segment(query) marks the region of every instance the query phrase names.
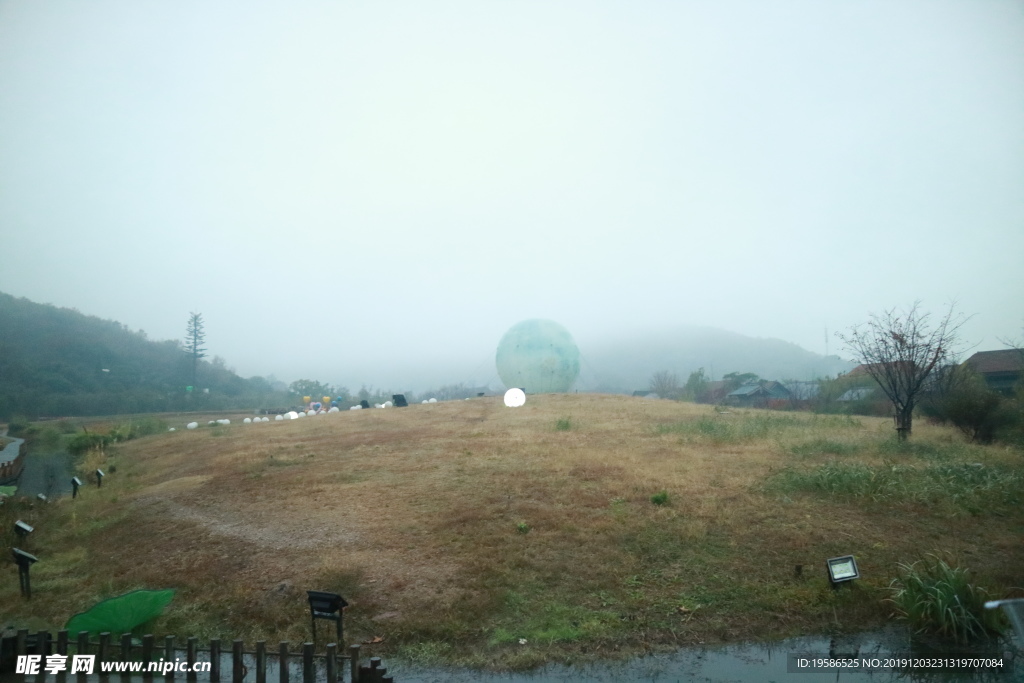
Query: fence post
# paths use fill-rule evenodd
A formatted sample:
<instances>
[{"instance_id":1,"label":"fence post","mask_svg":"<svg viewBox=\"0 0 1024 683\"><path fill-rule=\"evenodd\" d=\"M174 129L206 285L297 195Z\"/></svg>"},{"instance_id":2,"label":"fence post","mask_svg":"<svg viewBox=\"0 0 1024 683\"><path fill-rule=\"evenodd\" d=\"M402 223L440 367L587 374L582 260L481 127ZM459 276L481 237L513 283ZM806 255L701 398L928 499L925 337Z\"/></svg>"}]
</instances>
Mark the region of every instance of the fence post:
<instances>
[{"instance_id":1,"label":"fence post","mask_svg":"<svg viewBox=\"0 0 1024 683\"><path fill-rule=\"evenodd\" d=\"M256 642L256 660L255 664L256 668L256 683L266 683L266 667L267 663L266 650L266 641L262 640Z\"/></svg>"},{"instance_id":2,"label":"fence post","mask_svg":"<svg viewBox=\"0 0 1024 683\"><path fill-rule=\"evenodd\" d=\"M152 661L154 650L154 643L155 637L151 634L147 634L143 636L142 643L142 651L143 677L148 680L152 678L152 673L149 668L149 666Z\"/></svg>"},{"instance_id":3,"label":"fence post","mask_svg":"<svg viewBox=\"0 0 1024 683\"><path fill-rule=\"evenodd\" d=\"M303 644L303 683L315 683L315 671L313 655L315 645L311 642L307 642Z\"/></svg>"},{"instance_id":4,"label":"fence post","mask_svg":"<svg viewBox=\"0 0 1024 683\"><path fill-rule=\"evenodd\" d=\"M122 662L130 661L132 650L131 642L132 638L131 633L125 633L121 635L120 650L120 658ZM126 669L122 671L121 677L123 681L128 681L132 673Z\"/></svg>"},{"instance_id":5,"label":"fence post","mask_svg":"<svg viewBox=\"0 0 1024 683\"><path fill-rule=\"evenodd\" d=\"M77 638L77 654L81 655L84 654L88 654L89 646L89 632L85 631L79 631ZM79 671L77 675L77 681L80 683L85 683L87 679L85 671Z\"/></svg>"},{"instance_id":6,"label":"fence post","mask_svg":"<svg viewBox=\"0 0 1024 683\"><path fill-rule=\"evenodd\" d=\"M326 657L325 661L326 667L326 673L327 683L338 683L337 656L337 643L329 643L326 647Z\"/></svg>"},{"instance_id":7,"label":"fence post","mask_svg":"<svg viewBox=\"0 0 1024 683\"><path fill-rule=\"evenodd\" d=\"M239 639L233 640L232 661L232 679L233 683L241 683L244 677L243 666L243 641Z\"/></svg>"},{"instance_id":8,"label":"fence post","mask_svg":"<svg viewBox=\"0 0 1024 683\"><path fill-rule=\"evenodd\" d=\"M219 683L221 670L221 656L220 639L211 639L210 644L210 661L211 663L210 678L211 683Z\"/></svg>"},{"instance_id":9,"label":"fence post","mask_svg":"<svg viewBox=\"0 0 1024 683\"><path fill-rule=\"evenodd\" d=\"M26 654L28 630L26 629L18 629L16 636L16 642L15 644L16 656L22 656Z\"/></svg>"},{"instance_id":10,"label":"fence post","mask_svg":"<svg viewBox=\"0 0 1024 683\"><path fill-rule=\"evenodd\" d=\"M175 638L172 634L165 637L164 662L173 662L174 658L174 642ZM174 674L173 667L166 671L167 667L162 667L165 669L164 674L165 679L169 681L174 678Z\"/></svg>"},{"instance_id":11,"label":"fence post","mask_svg":"<svg viewBox=\"0 0 1024 683\"><path fill-rule=\"evenodd\" d=\"M186 675L186 679L189 681L197 681L197 676L195 671L195 667L197 656L197 638L193 636L187 638L186 653L188 668L189 669Z\"/></svg>"},{"instance_id":12,"label":"fence post","mask_svg":"<svg viewBox=\"0 0 1024 683\"><path fill-rule=\"evenodd\" d=\"M99 644L96 659L96 665L97 673L101 670L102 664L109 660L110 636L111 636L110 632L101 632L99 638Z\"/></svg>"},{"instance_id":13,"label":"fence post","mask_svg":"<svg viewBox=\"0 0 1024 683\"><path fill-rule=\"evenodd\" d=\"M360 677L359 654L360 656L360 645L355 644L349 647L350 654L351 680L352 683L359 683Z\"/></svg>"},{"instance_id":14,"label":"fence post","mask_svg":"<svg viewBox=\"0 0 1024 683\"><path fill-rule=\"evenodd\" d=\"M288 663L289 657L289 641L282 641L279 645L279 683L289 683L289 667Z\"/></svg>"},{"instance_id":15,"label":"fence post","mask_svg":"<svg viewBox=\"0 0 1024 683\"><path fill-rule=\"evenodd\" d=\"M68 632L65 630L58 631L56 647L56 653L63 656L68 656ZM70 667L68 666L64 666L66 667L57 674L57 681L61 683L66 680L67 672Z\"/></svg>"},{"instance_id":16,"label":"fence post","mask_svg":"<svg viewBox=\"0 0 1024 683\"><path fill-rule=\"evenodd\" d=\"M45 662L45 657L51 654L50 646L51 638L49 631L39 631L37 634L37 650L36 654L42 655Z\"/></svg>"}]
</instances>

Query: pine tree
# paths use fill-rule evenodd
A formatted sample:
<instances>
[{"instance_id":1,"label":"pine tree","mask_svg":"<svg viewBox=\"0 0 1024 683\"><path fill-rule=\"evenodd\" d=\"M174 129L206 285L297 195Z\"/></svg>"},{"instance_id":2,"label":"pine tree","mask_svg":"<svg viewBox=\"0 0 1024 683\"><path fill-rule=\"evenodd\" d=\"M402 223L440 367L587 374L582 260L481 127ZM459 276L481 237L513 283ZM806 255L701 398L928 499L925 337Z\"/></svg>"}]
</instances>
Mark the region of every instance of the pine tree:
<instances>
[{"instance_id":1,"label":"pine tree","mask_svg":"<svg viewBox=\"0 0 1024 683\"><path fill-rule=\"evenodd\" d=\"M203 345L205 340L204 324L200 313L191 312L187 325L185 343L185 349L192 357L192 386L196 387L197 368L199 359L206 357L206 349Z\"/></svg>"}]
</instances>

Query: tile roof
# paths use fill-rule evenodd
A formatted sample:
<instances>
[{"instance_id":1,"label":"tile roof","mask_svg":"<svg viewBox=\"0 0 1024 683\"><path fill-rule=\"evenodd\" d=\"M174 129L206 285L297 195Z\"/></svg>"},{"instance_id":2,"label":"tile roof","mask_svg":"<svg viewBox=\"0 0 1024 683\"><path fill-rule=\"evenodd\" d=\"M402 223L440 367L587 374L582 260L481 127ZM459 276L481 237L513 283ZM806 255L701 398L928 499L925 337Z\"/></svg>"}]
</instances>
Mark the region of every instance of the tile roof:
<instances>
[{"instance_id":1,"label":"tile roof","mask_svg":"<svg viewBox=\"0 0 1024 683\"><path fill-rule=\"evenodd\" d=\"M970 368L979 373L1006 372L1021 372L1024 368L1024 349L1004 349L1006 350L987 351L977 352L964 362Z\"/></svg>"}]
</instances>

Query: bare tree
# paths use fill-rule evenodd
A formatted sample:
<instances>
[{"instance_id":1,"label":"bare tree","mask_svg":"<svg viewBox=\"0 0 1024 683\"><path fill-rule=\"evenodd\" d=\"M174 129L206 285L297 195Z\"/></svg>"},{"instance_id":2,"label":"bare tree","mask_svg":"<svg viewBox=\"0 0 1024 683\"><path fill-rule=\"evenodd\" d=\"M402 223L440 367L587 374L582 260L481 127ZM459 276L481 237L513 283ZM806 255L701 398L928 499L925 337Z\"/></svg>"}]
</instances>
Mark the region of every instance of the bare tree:
<instances>
[{"instance_id":1,"label":"bare tree","mask_svg":"<svg viewBox=\"0 0 1024 683\"><path fill-rule=\"evenodd\" d=\"M660 398L673 399L678 396L680 389L678 377L674 372L663 370L655 373L650 380L650 387L652 392L656 393Z\"/></svg>"},{"instance_id":2,"label":"bare tree","mask_svg":"<svg viewBox=\"0 0 1024 683\"><path fill-rule=\"evenodd\" d=\"M933 371L955 361L958 330L966 320L962 316L954 313L955 304L951 304L946 313L934 328L929 324L930 314L920 310L920 302L916 302L905 311L891 309L879 315L873 314L867 324L852 328L848 334L836 334L854 354L893 404L897 434L900 440L906 440L911 435L913 413L920 395Z\"/></svg>"}]
</instances>

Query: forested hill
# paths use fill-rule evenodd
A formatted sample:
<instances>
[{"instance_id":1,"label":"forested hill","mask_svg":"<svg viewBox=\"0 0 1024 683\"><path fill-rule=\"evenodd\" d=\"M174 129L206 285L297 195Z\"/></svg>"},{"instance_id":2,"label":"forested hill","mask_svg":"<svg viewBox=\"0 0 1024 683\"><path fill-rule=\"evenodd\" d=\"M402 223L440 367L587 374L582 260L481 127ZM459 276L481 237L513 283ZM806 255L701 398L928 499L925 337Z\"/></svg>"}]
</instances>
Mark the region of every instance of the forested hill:
<instances>
[{"instance_id":1,"label":"forested hill","mask_svg":"<svg viewBox=\"0 0 1024 683\"><path fill-rule=\"evenodd\" d=\"M191 357L178 341L149 341L143 332L133 332L121 323L84 315L75 310L42 304L0 293L0 421L16 415L28 416L97 415L164 411L256 407L263 403L287 399L275 393L264 378L243 379L218 363L200 362L196 390L190 393L185 388L191 381Z\"/></svg>"}]
</instances>

